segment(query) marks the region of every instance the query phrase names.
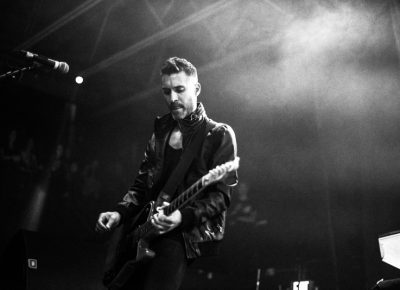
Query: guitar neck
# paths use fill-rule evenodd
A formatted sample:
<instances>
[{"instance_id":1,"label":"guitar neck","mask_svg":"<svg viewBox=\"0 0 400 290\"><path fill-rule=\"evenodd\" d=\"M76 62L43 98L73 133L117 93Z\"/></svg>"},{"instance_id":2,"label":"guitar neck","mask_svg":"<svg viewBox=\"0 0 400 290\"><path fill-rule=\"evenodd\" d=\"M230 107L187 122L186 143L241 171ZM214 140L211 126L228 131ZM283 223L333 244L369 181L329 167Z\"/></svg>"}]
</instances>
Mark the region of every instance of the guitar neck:
<instances>
[{"instance_id":1,"label":"guitar neck","mask_svg":"<svg viewBox=\"0 0 400 290\"><path fill-rule=\"evenodd\" d=\"M197 181L195 183L182 193L175 199L165 208L164 209L164 214L169 215L173 212L178 209L180 209L193 199L195 197L206 187L204 181L206 179L207 175L205 175Z\"/></svg>"},{"instance_id":2,"label":"guitar neck","mask_svg":"<svg viewBox=\"0 0 400 290\"><path fill-rule=\"evenodd\" d=\"M231 172L238 169L239 163L239 157L235 157L234 161L229 161L221 165L217 166L213 169L208 172L208 173L198 180L191 186L170 203L167 207L164 208L164 214L169 215L176 210L180 209L188 203L195 197L205 188L209 185L214 183L220 180L225 177L227 173Z\"/></svg>"}]
</instances>

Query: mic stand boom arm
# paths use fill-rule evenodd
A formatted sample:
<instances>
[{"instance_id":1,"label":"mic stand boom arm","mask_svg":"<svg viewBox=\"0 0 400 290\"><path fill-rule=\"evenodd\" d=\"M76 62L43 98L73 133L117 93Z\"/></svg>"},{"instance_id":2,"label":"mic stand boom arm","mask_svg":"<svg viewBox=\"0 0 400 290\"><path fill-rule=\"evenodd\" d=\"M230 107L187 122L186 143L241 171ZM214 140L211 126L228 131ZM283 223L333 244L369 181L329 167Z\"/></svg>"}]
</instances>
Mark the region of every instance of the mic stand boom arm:
<instances>
[{"instance_id":1,"label":"mic stand boom arm","mask_svg":"<svg viewBox=\"0 0 400 290\"><path fill-rule=\"evenodd\" d=\"M16 74L22 73L26 71L29 71L38 67L38 65L36 64L32 64L34 65L27 66L14 70L9 71L1 75L0 76L0 80L4 78L10 77L14 78Z\"/></svg>"}]
</instances>

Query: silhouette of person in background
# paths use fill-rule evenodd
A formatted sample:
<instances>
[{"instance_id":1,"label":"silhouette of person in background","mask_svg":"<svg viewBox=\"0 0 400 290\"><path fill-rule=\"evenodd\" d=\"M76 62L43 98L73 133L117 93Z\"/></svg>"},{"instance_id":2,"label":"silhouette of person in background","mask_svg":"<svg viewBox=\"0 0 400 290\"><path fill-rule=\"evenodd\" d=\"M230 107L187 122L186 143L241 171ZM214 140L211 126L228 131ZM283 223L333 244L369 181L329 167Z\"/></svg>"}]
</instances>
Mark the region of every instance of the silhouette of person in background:
<instances>
[{"instance_id":1,"label":"silhouette of person in background","mask_svg":"<svg viewBox=\"0 0 400 290\"><path fill-rule=\"evenodd\" d=\"M267 220L259 217L259 213L254 204L249 197L249 187L247 183L243 181L241 181L238 186L234 196L236 197L232 203L231 209L229 212L229 225L233 225L238 226L242 225L247 226L251 225L254 226L262 226L267 224Z\"/></svg>"}]
</instances>

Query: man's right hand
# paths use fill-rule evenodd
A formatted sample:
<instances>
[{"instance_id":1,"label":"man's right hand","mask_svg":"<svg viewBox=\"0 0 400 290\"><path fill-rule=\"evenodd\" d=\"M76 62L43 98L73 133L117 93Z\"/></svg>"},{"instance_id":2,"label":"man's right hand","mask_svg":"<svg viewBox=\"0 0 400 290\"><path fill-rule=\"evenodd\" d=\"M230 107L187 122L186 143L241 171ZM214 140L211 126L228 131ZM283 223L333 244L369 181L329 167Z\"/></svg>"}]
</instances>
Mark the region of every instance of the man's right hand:
<instances>
[{"instance_id":1,"label":"man's right hand","mask_svg":"<svg viewBox=\"0 0 400 290\"><path fill-rule=\"evenodd\" d=\"M104 212L100 214L96 225L95 230L99 232L107 232L119 225L121 218L121 217L120 213L116 212Z\"/></svg>"}]
</instances>

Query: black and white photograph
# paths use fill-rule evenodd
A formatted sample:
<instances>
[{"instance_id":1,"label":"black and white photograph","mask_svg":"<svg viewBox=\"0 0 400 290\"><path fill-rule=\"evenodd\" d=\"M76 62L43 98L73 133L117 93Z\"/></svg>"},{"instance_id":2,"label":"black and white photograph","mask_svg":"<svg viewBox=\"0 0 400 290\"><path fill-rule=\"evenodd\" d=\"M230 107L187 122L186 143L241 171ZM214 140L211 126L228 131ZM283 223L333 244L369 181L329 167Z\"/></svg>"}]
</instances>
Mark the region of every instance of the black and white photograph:
<instances>
[{"instance_id":1,"label":"black and white photograph","mask_svg":"<svg viewBox=\"0 0 400 290\"><path fill-rule=\"evenodd\" d=\"M387 290L400 289L400 0L232 0L13 0L0 3L0 169L0 211L2 218L0 229L0 290Z\"/></svg>"}]
</instances>

